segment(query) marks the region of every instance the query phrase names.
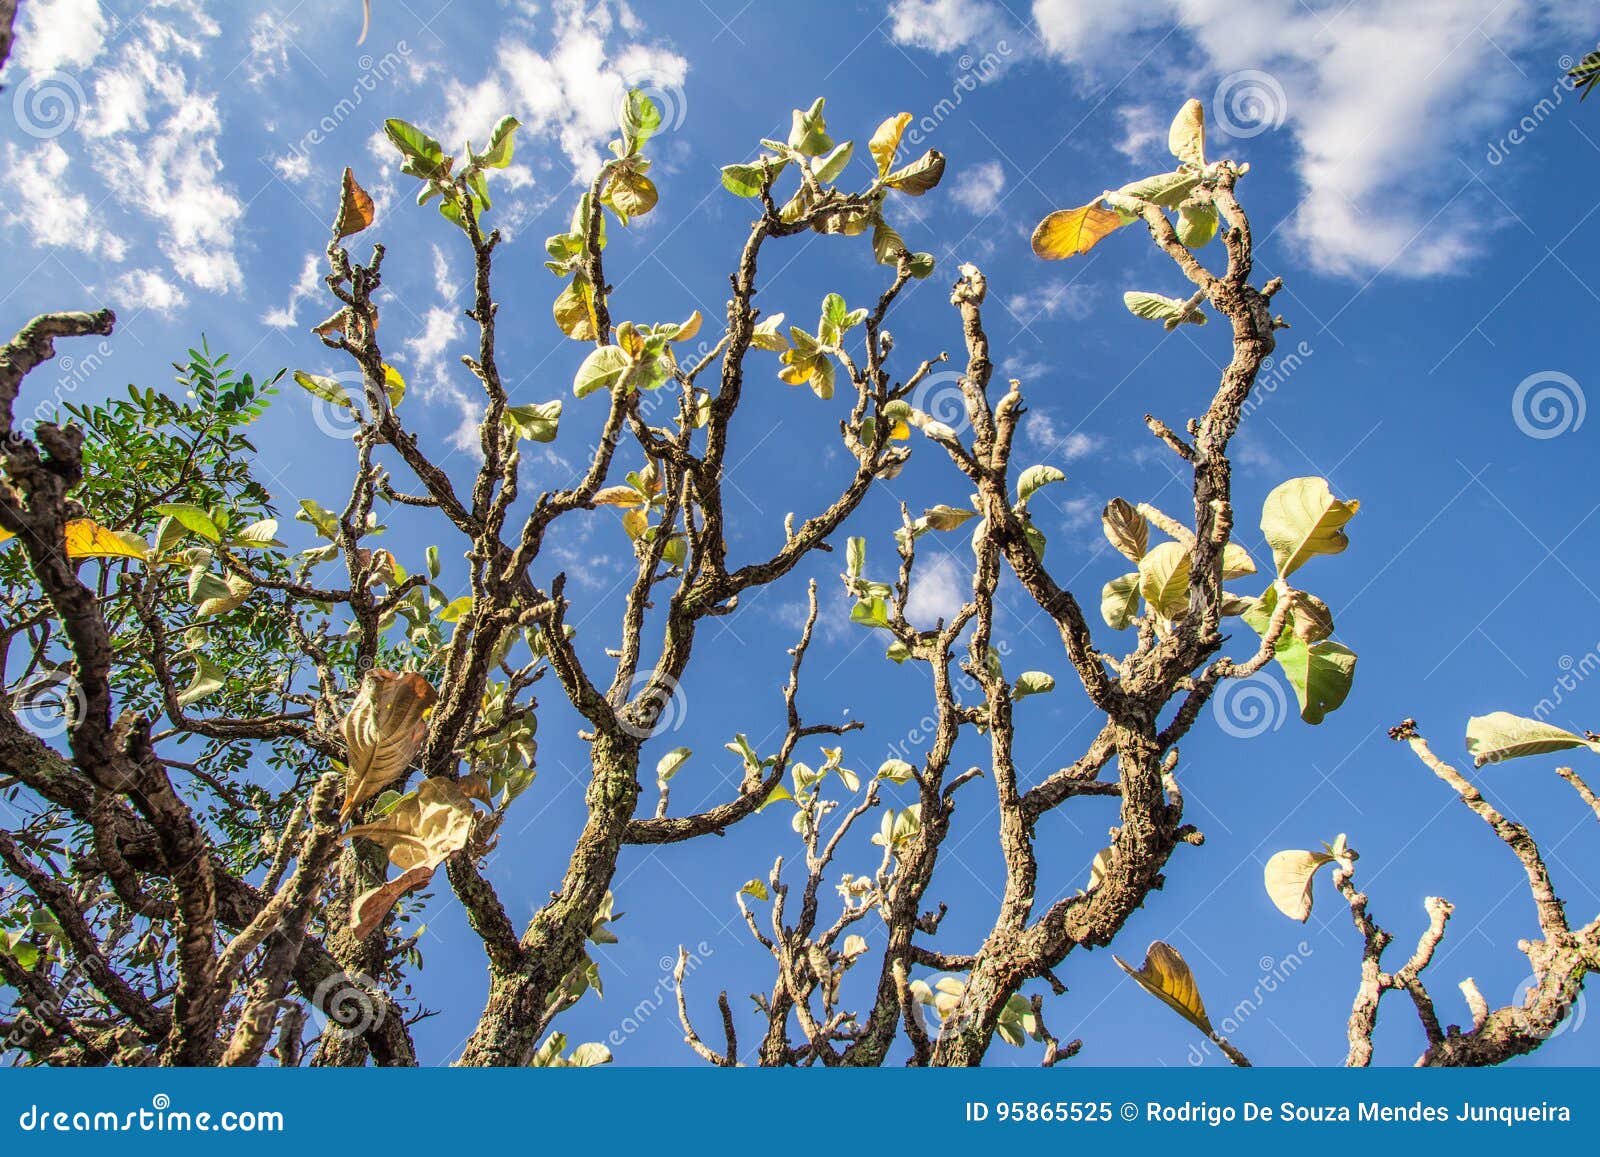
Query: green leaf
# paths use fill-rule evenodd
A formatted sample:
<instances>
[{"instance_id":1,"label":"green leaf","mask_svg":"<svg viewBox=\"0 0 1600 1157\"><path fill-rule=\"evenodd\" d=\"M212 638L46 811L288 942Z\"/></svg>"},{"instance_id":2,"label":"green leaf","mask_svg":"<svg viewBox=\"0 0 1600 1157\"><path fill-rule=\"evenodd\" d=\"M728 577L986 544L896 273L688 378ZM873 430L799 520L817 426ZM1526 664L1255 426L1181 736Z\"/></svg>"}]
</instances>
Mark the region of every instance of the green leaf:
<instances>
[{"instance_id":1,"label":"green leaf","mask_svg":"<svg viewBox=\"0 0 1600 1157\"><path fill-rule=\"evenodd\" d=\"M874 628L887 628L889 624L887 603L883 598L873 597L859 600L854 606L850 614L850 622Z\"/></svg>"},{"instance_id":2,"label":"green leaf","mask_svg":"<svg viewBox=\"0 0 1600 1157\"><path fill-rule=\"evenodd\" d=\"M1310 645L1288 631L1278 642L1275 657L1295 692L1300 706L1302 719L1309 724L1320 724L1327 714L1342 705L1352 686L1357 657L1349 648L1327 639Z\"/></svg>"},{"instance_id":3,"label":"green leaf","mask_svg":"<svg viewBox=\"0 0 1600 1157\"><path fill-rule=\"evenodd\" d=\"M506 168L512 160L514 143L513 136L520 123L514 116L507 115L499 120L492 130L489 144L485 152L476 158L484 167Z\"/></svg>"},{"instance_id":4,"label":"green leaf","mask_svg":"<svg viewBox=\"0 0 1600 1157\"><path fill-rule=\"evenodd\" d=\"M344 386L335 379L302 371L295 371L293 375L294 381L315 396L332 404L347 408L352 407L352 402Z\"/></svg>"},{"instance_id":5,"label":"green leaf","mask_svg":"<svg viewBox=\"0 0 1600 1157\"><path fill-rule=\"evenodd\" d=\"M177 701L180 706L187 707L209 696L222 688L225 681L226 672L214 664L201 653L194 654L196 670L189 684L177 697Z\"/></svg>"},{"instance_id":6,"label":"green leaf","mask_svg":"<svg viewBox=\"0 0 1600 1157\"><path fill-rule=\"evenodd\" d=\"M1219 216L1217 210L1209 205L1186 207L1180 210L1176 226L1176 231L1179 241L1188 249L1198 249L1209 243L1217 235L1219 224Z\"/></svg>"},{"instance_id":7,"label":"green leaf","mask_svg":"<svg viewBox=\"0 0 1600 1157\"><path fill-rule=\"evenodd\" d=\"M1148 552L1139 562L1139 592L1149 606L1158 614L1165 618L1177 618L1186 612L1189 605L1189 584L1191 557L1188 549L1176 542L1163 542Z\"/></svg>"},{"instance_id":8,"label":"green leaf","mask_svg":"<svg viewBox=\"0 0 1600 1157\"><path fill-rule=\"evenodd\" d=\"M1474 759L1475 768L1516 758L1582 747L1600 752L1600 744L1569 731L1538 720L1517 716L1503 711L1469 718L1466 733L1467 749Z\"/></svg>"},{"instance_id":9,"label":"green leaf","mask_svg":"<svg viewBox=\"0 0 1600 1157\"><path fill-rule=\"evenodd\" d=\"M840 144L818 162L813 173L819 182L825 185L834 182L843 172L851 158L853 150L853 142L847 141Z\"/></svg>"},{"instance_id":10,"label":"green leaf","mask_svg":"<svg viewBox=\"0 0 1600 1157\"><path fill-rule=\"evenodd\" d=\"M1056 685L1054 678L1049 673L1038 671L1026 671L1019 676L1013 690L1013 698L1018 701L1031 695L1047 693L1054 690Z\"/></svg>"},{"instance_id":11,"label":"green leaf","mask_svg":"<svg viewBox=\"0 0 1600 1157\"><path fill-rule=\"evenodd\" d=\"M580 366L574 378L573 389L574 395L580 398L599 390L608 390L616 386L633 366L631 359L619 346L603 346L590 352Z\"/></svg>"},{"instance_id":12,"label":"green leaf","mask_svg":"<svg viewBox=\"0 0 1600 1157\"><path fill-rule=\"evenodd\" d=\"M450 169L450 159L446 157L440 143L417 127L397 118L390 118L384 122L385 134L406 159L401 170L425 180L447 177Z\"/></svg>"},{"instance_id":13,"label":"green leaf","mask_svg":"<svg viewBox=\"0 0 1600 1157\"><path fill-rule=\"evenodd\" d=\"M1041 488L1049 484L1066 480L1066 476L1063 471L1053 466L1042 464L1030 467L1023 471L1018 480L1018 490L1019 500L1025 501Z\"/></svg>"},{"instance_id":14,"label":"green leaf","mask_svg":"<svg viewBox=\"0 0 1600 1157\"><path fill-rule=\"evenodd\" d=\"M864 566L866 546L866 539L862 537L851 537L847 539L846 552L846 560L847 574L850 578L855 579L860 577Z\"/></svg>"},{"instance_id":15,"label":"green leaf","mask_svg":"<svg viewBox=\"0 0 1600 1157\"><path fill-rule=\"evenodd\" d=\"M1139 572L1131 572L1104 584L1101 597L1101 614L1107 625L1116 630L1126 629L1137 614L1140 577Z\"/></svg>"},{"instance_id":16,"label":"green leaf","mask_svg":"<svg viewBox=\"0 0 1600 1157\"><path fill-rule=\"evenodd\" d=\"M929 508L925 511L922 520L929 529L942 532L956 529L977 515L977 511L969 509L952 507L948 505L941 504Z\"/></svg>"},{"instance_id":17,"label":"green leaf","mask_svg":"<svg viewBox=\"0 0 1600 1157\"><path fill-rule=\"evenodd\" d=\"M677 747L663 755L657 764L656 775L658 786L664 787L689 759L693 751L688 747Z\"/></svg>"},{"instance_id":18,"label":"green leaf","mask_svg":"<svg viewBox=\"0 0 1600 1157\"><path fill-rule=\"evenodd\" d=\"M759 195L765 178L764 166L761 161L745 164L734 164L721 167L721 180L723 187L736 196L753 197ZM787 160L782 158L768 158L766 167L775 179L787 164Z\"/></svg>"},{"instance_id":19,"label":"green leaf","mask_svg":"<svg viewBox=\"0 0 1600 1157\"><path fill-rule=\"evenodd\" d=\"M1349 544L1342 527L1357 513L1360 503L1356 500L1343 501L1333 498L1326 481L1319 477L1302 477L1287 481L1273 490L1265 500L1260 527L1273 552L1279 577L1286 577L1314 556L1341 553Z\"/></svg>"},{"instance_id":20,"label":"green leaf","mask_svg":"<svg viewBox=\"0 0 1600 1157\"><path fill-rule=\"evenodd\" d=\"M222 537L219 528L206 511L198 506L187 503L166 503L154 507L152 512L171 517L186 529L213 543L220 543Z\"/></svg>"},{"instance_id":21,"label":"green leaf","mask_svg":"<svg viewBox=\"0 0 1600 1157\"><path fill-rule=\"evenodd\" d=\"M1145 178L1121 187L1117 192L1122 195L1148 201L1167 209L1176 209L1200 181L1200 173L1189 171L1174 171Z\"/></svg>"},{"instance_id":22,"label":"green leaf","mask_svg":"<svg viewBox=\"0 0 1600 1157\"><path fill-rule=\"evenodd\" d=\"M660 109L643 90L630 90L624 95L619 112L619 123L629 154L636 153L659 129L663 121Z\"/></svg>"},{"instance_id":23,"label":"green leaf","mask_svg":"<svg viewBox=\"0 0 1600 1157\"><path fill-rule=\"evenodd\" d=\"M542 443L553 442L557 436L563 403L559 399L543 403L533 403L505 408L503 421L514 430L519 437Z\"/></svg>"},{"instance_id":24,"label":"green leaf","mask_svg":"<svg viewBox=\"0 0 1600 1157\"><path fill-rule=\"evenodd\" d=\"M1173 298L1142 291L1124 292L1123 300L1127 309L1137 317L1166 322L1171 327L1180 323L1206 324L1206 315L1197 309L1190 310L1185 299Z\"/></svg>"},{"instance_id":25,"label":"green leaf","mask_svg":"<svg viewBox=\"0 0 1600 1157\"><path fill-rule=\"evenodd\" d=\"M881 765L876 774L877 778L899 785L909 782L914 776L914 766L907 761L892 757Z\"/></svg>"},{"instance_id":26,"label":"green leaf","mask_svg":"<svg viewBox=\"0 0 1600 1157\"><path fill-rule=\"evenodd\" d=\"M794 110L791 131L787 142L790 147L806 155L819 156L833 149L833 142L826 132L826 124L823 112L825 100L818 96L808 111Z\"/></svg>"},{"instance_id":27,"label":"green leaf","mask_svg":"<svg viewBox=\"0 0 1600 1157\"><path fill-rule=\"evenodd\" d=\"M913 196L919 196L936 187L942 178L946 163L943 153L930 149L920 157L883 178L884 184L900 192Z\"/></svg>"}]
</instances>

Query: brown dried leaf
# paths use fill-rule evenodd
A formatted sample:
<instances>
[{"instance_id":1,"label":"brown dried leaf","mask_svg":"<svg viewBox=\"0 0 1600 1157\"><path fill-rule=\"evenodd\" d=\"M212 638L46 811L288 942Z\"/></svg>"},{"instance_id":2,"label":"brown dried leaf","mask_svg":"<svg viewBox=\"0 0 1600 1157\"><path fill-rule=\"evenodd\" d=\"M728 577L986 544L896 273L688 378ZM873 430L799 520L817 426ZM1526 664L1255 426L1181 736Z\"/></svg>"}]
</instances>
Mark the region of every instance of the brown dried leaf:
<instances>
[{"instance_id":1,"label":"brown dried leaf","mask_svg":"<svg viewBox=\"0 0 1600 1157\"><path fill-rule=\"evenodd\" d=\"M430 777L424 781L415 793L401 800L388 815L377 821L352 827L344 835L345 839L363 838L384 847L391 863L407 872L420 866L434 870L451 854L464 848L471 837L475 815L471 801L453 781Z\"/></svg>"},{"instance_id":2,"label":"brown dried leaf","mask_svg":"<svg viewBox=\"0 0 1600 1157\"><path fill-rule=\"evenodd\" d=\"M401 897L424 886L431 881L434 869L422 866L407 871L400 876L359 895L352 904L351 919L353 934L357 939L363 939L375 932Z\"/></svg>"},{"instance_id":3,"label":"brown dried leaf","mask_svg":"<svg viewBox=\"0 0 1600 1157\"><path fill-rule=\"evenodd\" d=\"M438 697L432 686L421 675L376 669L369 672L341 728L348 752L346 796L340 817L341 824L349 819L354 809L404 773L427 736L426 714Z\"/></svg>"},{"instance_id":4,"label":"brown dried leaf","mask_svg":"<svg viewBox=\"0 0 1600 1157\"><path fill-rule=\"evenodd\" d=\"M1102 521L1104 532L1109 542L1128 559L1137 564L1148 550L1149 527L1144 517L1138 513L1135 507L1124 499L1116 497L1102 511Z\"/></svg>"},{"instance_id":5,"label":"brown dried leaf","mask_svg":"<svg viewBox=\"0 0 1600 1157\"><path fill-rule=\"evenodd\" d=\"M340 203L337 217L333 227L337 240L361 232L373 223L375 210L372 198L356 181L350 168L346 167L343 173Z\"/></svg>"}]
</instances>

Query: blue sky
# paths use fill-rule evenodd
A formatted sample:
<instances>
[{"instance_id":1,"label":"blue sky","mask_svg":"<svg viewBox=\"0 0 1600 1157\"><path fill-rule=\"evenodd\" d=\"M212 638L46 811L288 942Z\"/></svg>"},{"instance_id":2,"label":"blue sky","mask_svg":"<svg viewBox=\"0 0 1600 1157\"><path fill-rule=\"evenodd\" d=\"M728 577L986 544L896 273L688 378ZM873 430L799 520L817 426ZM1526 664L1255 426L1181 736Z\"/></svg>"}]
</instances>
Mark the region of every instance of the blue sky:
<instances>
[{"instance_id":1,"label":"blue sky","mask_svg":"<svg viewBox=\"0 0 1600 1157\"><path fill-rule=\"evenodd\" d=\"M1338 1063L1360 950L1345 909L1325 886L1304 928L1277 914L1260 885L1267 856L1349 833L1374 910L1404 948L1423 927L1423 896L1450 898L1457 914L1430 975L1445 1020L1467 1019L1455 982L1472 975L1493 1004L1510 1001L1529 969L1514 944L1535 927L1516 861L1385 730L1408 714L1457 762L1468 715L1554 703L1553 723L1593 726L1600 692L1579 676L1600 662L1591 381L1600 113L1560 86L1562 71L1600 36L1600 5L1359 0L1346 4L1092 3L964 0L778 4L729 0L594 6L375 0L372 33L358 48L359 5L27 2L3 100L11 102L0 181L5 326L43 310L112 305L123 320L92 368L59 371L61 395L93 398L169 379L168 364L201 334L251 370L344 370L306 329L330 311L317 266L345 164L379 200L375 235L389 246L381 339L414 388L407 421L457 474L474 468L460 433L476 416L462 308L471 258L456 230L412 199L378 127L401 115L455 145L509 111L523 120L514 168L496 176L501 363L515 402L568 399L560 440L525 463L525 492L569 482L605 407L569 397L581 348L556 332L541 239L565 227L581 178L596 166L623 86L645 87L667 113L653 150L662 204L608 249L614 316L652 323L703 311L712 341L749 211L716 178L821 94L835 138L863 141L886 115L908 110L921 143L949 156L946 181L895 223L940 263L892 312L899 375L961 339L945 293L960 261L980 263L991 285L988 323L1002 374L1021 379L1030 408L1020 457L1060 465L1069 478L1034 501L1056 574L1087 601L1125 568L1099 535L1097 512L1115 494L1181 512L1185 490L1141 421L1151 411L1175 426L1203 408L1229 349L1221 325L1166 334L1123 310L1123 290L1183 291L1169 263L1129 230L1068 264L1037 262L1026 239L1043 214L1168 166L1164 126L1187 96L1212 113L1212 153L1251 162L1240 194L1256 225L1258 268L1286 280L1278 365L1235 446L1240 538L1265 558L1251 512L1280 480L1315 473L1362 504L1348 552L1307 569L1361 663L1350 701L1319 728L1301 724L1277 675L1251 683L1265 719L1208 712L1183 748L1182 782L1206 846L1182 851L1115 951L1136 964L1148 940L1167 939L1185 953L1217 1018L1275 978L1230 1036L1260 1064ZM673 786L675 811L726 799L740 772L722 746L739 730L770 750L782 724L781 682L813 576L825 608L801 700L810 721L866 720L845 761L870 773L931 707L926 673L886 662L880 639L847 624L837 556L821 556L702 632L696 664L645 763L678 744L697 752ZM736 924L735 889L799 847L777 807L713 842L625 854L616 885L621 943L597 951L607 987L563 1018L571 1039L607 1041L624 1064L688 1064L663 964L682 943L699 951L690 1000L704 1028L724 987L739 1009L771 984L770 961ZM780 541L783 513L820 509L846 474L838 412L755 361L733 455L733 552L747 561ZM558 882L581 813L585 750L553 687L543 692L538 783L516 804L488 869L515 918L526 917ZM1086 1041L1080 1063L1186 1065L1199 1038L1095 952L1072 955L1046 1011L1054 1032ZM1587 920L1600 906L1600 832L1545 757L1482 772L1482 789L1540 836L1571 914ZM1011 583L998 622L1008 671L1049 670L1061 687L1019 709L1029 782L1075 757L1096 729L1050 630ZM445 891L429 902L418 997L438 1013L415 1029L425 1061L447 1063L476 1019L485 973L480 949ZM990 786L969 784L929 899L951 905L936 946L967 952L991 921L999 877ZM297 390L276 402L257 438L279 508L341 495L350 448ZM561 528L540 573L564 567L588 654L611 644L627 548L614 511L601 509ZM865 244L808 236L767 262L762 306L807 324L828 290L864 305L884 281ZM969 487L927 446L848 524L883 570L900 504L964 503ZM1041 824L1042 883L1052 898L1080 887L1114 810L1091 798ZM954 604L971 575L965 534L927 539L914 608L927 621ZM1408 1064L1421 1046L1415 1019L1395 1001L1379 1028L1379 1059ZM1600 1063L1600 1030L1576 1023L1532 1063ZM413 568L439 527L396 521L395 543ZM991 1063L1036 1063L1038 1049L995 1045ZM867 870L865 834L840 867ZM966 739L956 766L982 758Z\"/></svg>"}]
</instances>

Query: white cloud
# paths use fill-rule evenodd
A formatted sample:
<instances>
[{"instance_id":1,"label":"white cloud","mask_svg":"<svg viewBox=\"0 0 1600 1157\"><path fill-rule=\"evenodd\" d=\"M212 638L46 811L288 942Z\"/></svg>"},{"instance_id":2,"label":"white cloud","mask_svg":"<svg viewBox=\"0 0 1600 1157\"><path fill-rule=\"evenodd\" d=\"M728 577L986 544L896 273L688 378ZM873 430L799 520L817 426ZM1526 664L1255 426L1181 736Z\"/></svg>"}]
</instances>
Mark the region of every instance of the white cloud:
<instances>
[{"instance_id":1,"label":"white cloud","mask_svg":"<svg viewBox=\"0 0 1600 1157\"><path fill-rule=\"evenodd\" d=\"M930 624L938 618L948 623L970 595L971 577L964 573L950 554L919 552L906 605L907 618L918 625Z\"/></svg>"},{"instance_id":2,"label":"white cloud","mask_svg":"<svg viewBox=\"0 0 1600 1157\"><path fill-rule=\"evenodd\" d=\"M994 38L1007 26L996 7L982 0L895 0L890 6L891 34L896 41L941 53L953 52L960 48L980 44Z\"/></svg>"},{"instance_id":3,"label":"white cloud","mask_svg":"<svg viewBox=\"0 0 1600 1157\"><path fill-rule=\"evenodd\" d=\"M85 68L95 60L103 49L105 20L97 0L32 0L21 7L21 20L16 39L16 62L24 71L35 73L57 70L77 70Z\"/></svg>"},{"instance_id":4,"label":"white cloud","mask_svg":"<svg viewBox=\"0 0 1600 1157\"><path fill-rule=\"evenodd\" d=\"M300 29L280 12L264 11L257 16L251 27L249 44L251 50L244 67L251 87L264 88L268 81L289 69L288 51Z\"/></svg>"},{"instance_id":5,"label":"white cloud","mask_svg":"<svg viewBox=\"0 0 1600 1157\"><path fill-rule=\"evenodd\" d=\"M65 176L71 160L67 152L57 141L47 141L28 151L8 142L5 149L6 164L3 182L10 191L4 213L4 224L27 229L35 245L77 250L113 262L123 261L127 248L126 242L84 194L71 191ZM39 190L51 190L48 211L38 211ZM29 207L26 213L9 206Z\"/></svg>"},{"instance_id":6,"label":"white cloud","mask_svg":"<svg viewBox=\"0 0 1600 1157\"><path fill-rule=\"evenodd\" d=\"M245 212L243 203L223 180L219 144L222 126L215 93L203 92L190 78L190 69L203 66L220 28L191 0L155 0L120 28L117 40L107 46L98 5L70 0L41 0L25 9L39 38L24 56L29 68L95 65L91 86L73 128L27 154L8 149L9 167L1 181L19 194L17 202L35 204L41 188L51 189L50 212L8 213L6 223L21 226L36 246L71 248L120 262L129 249L128 216L141 216L156 225L156 244L178 278L200 288L223 293L238 289L242 278L235 250L235 231ZM106 189L87 194L71 175L87 168ZM130 285L151 287L150 279L132 275ZM52 175L50 182L34 182L40 172ZM165 286L167 276L145 269Z\"/></svg>"},{"instance_id":7,"label":"white cloud","mask_svg":"<svg viewBox=\"0 0 1600 1157\"><path fill-rule=\"evenodd\" d=\"M448 81L444 93L451 116L440 138L449 144L469 138L480 141L498 117L510 112L524 122L519 134L525 142L535 135L554 136L580 178L595 172L600 162L599 145L616 134L617 105L627 88L643 88L656 100L670 129L687 113L683 87L689 66L683 57L665 47L633 41L616 44L617 22L606 5L583 4L575 0L557 0L552 12L551 51L542 54L523 41L503 42L487 75L473 86ZM639 30L630 13L620 21L623 35L631 37Z\"/></svg>"},{"instance_id":8,"label":"white cloud","mask_svg":"<svg viewBox=\"0 0 1600 1157\"><path fill-rule=\"evenodd\" d=\"M1102 440L1087 432L1064 429L1046 410L1030 409L1023 419L1022 432L1029 445L1036 451L1071 462L1087 457L1102 447Z\"/></svg>"},{"instance_id":9,"label":"white cloud","mask_svg":"<svg viewBox=\"0 0 1600 1157\"><path fill-rule=\"evenodd\" d=\"M952 197L959 204L975 215L986 215L995 209L1000 195L1006 184L1004 168L998 160L991 160L966 169L959 174L952 189Z\"/></svg>"},{"instance_id":10,"label":"white cloud","mask_svg":"<svg viewBox=\"0 0 1600 1157\"><path fill-rule=\"evenodd\" d=\"M1006 307L1025 327L1042 318L1064 317L1075 320L1084 318L1093 310L1094 293L1091 287L1059 278L1039 282L1033 289L1013 295L1006 299Z\"/></svg>"},{"instance_id":11,"label":"white cloud","mask_svg":"<svg viewBox=\"0 0 1600 1157\"><path fill-rule=\"evenodd\" d=\"M108 293L113 304L120 309L149 310L166 315L170 315L187 304L187 297L182 289L155 270L137 269L123 274L109 286Z\"/></svg>"},{"instance_id":12,"label":"white cloud","mask_svg":"<svg viewBox=\"0 0 1600 1157\"><path fill-rule=\"evenodd\" d=\"M1221 0L1171 0L1139 6L1109 6L1077 0L1035 0L1034 12L1040 33L1056 56L1092 68L1114 44L1127 59L1129 38L1149 29L1145 44L1176 20L1200 54L1195 84L1214 122L1224 126L1213 154L1235 146L1226 133L1230 120L1245 138L1278 121L1296 137L1303 198L1288 227L1316 268L1353 277L1384 269L1407 276L1451 272L1474 253L1473 231L1455 227L1468 204L1447 205L1466 177L1448 160L1457 148L1505 113L1522 76L1504 57L1524 44L1546 3L1535 0L1356 0L1335 11L1319 12L1291 0L1259 2L1246 15Z\"/></svg>"},{"instance_id":13,"label":"white cloud","mask_svg":"<svg viewBox=\"0 0 1600 1157\"><path fill-rule=\"evenodd\" d=\"M1471 195L1459 196L1469 178L1452 159L1462 147L1493 136L1519 114L1518 100L1546 95L1559 77L1526 77L1509 59L1543 29L1570 24L1576 7L1549 0L1356 0L1323 8L1291 0L1261 0L1243 11L1233 0L1154 0L1141 4L1106 4L1099 0L1033 0L1033 23L1046 48L1091 86L1120 83L1133 68L1173 75L1205 103L1215 125L1213 155L1246 151L1249 139L1272 126L1294 137L1302 199L1282 234L1300 245L1314 268L1339 275L1366 276L1381 270L1412 277L1452 272L1476 253L1483 233ZM896 40L950 53L1004 18L1002 7L987 0L897 0L890 8ZM1142 159L1160 148L1167 112L1140 107L1124 111L1119 152Z\"/></svg>"},{"instance_id":14,"label":"white cloud","mask_svg":"<svg viewBox=\"0 0 1600 1157\"><path fill-rule=\"evenodd\" d=\"M271 309L262 319L263 323L274 328L287 328L296 325L300 305L318 296L321 286L321 260L317 254L311 254L306 257L296 282L292 285L284 307Z\"/></svg>"}]
</instances>

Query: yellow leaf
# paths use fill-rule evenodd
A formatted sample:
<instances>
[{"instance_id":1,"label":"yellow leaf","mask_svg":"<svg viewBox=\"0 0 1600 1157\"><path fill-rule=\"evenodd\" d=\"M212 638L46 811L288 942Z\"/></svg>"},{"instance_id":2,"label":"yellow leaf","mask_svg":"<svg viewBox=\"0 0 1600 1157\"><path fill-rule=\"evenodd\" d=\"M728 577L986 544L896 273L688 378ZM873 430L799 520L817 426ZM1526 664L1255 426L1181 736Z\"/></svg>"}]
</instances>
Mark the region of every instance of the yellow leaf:
<instances>
[{"instance_id":1,"label":"yellow leaf","mask_svg":"<svg viewBox=\"0 0 1600 1157\"><path fill-rule=\"evenodd\" d=\"M14 533L0 527L0 543L3 543L15 537Z\"/></svg>"},{"instance_id":2,"label":"yellow leaf","mask_svg":"<svg viewBox=\"0 0 1600 1157\"><path fill-rule=\"evenodd\" d=\"M1203 106L1199 100L1191 98L1184 105L1173 120L1169 130L1169 149L1180 161L1201 168L1205 166L1205 135Z\"/></svg>"},{"instance_id":3,"label":"yellow leaf","mask_svg":"<svg viewBox=\"0 0 1600 1157\"><path fill-rule=\"evenodd\" d=\"M632 485L616 485L603 488L595 493L591 501L598 505L609 505L629 507L642 505L644 501L639 492Z\"/></svg>"},{"instance_id":4,"label":"yellow leaf","mask_svg":"<svg viewBox=\"0 0 1600 1157\"><path fill-rule=\"evenodd\" d=\"M369 671L353 704L340 729L347 746L346 797L340 816L341 822L347 821L356 808L403 774L426 739L428 727L425 716L438 697L433 687L419 674L376 669Z\"/></svg>"},{"instance_id":5,"label":"yellow leaf","mask_svg":"<svg viewBox=\"0 0 1600 1157\"><path fill-rule=\"evenodd\" d=\"M254 588L251 582L239 575L229 574L225 580L229 595L206 599L200 603L196 612L196 618L205 618L227 613L243 605Z\"/></svg>"},{"instance_id":6,"label":"yellow leaf","mask_svg":"<svg viewBox=\"0 0 1600 1157\"><path fill-rule=\"evenodd\" d=\"M341 195L338 214L333 227L337 240L359 232L370 226L374 219L374 204L372 198L356 181L350 168L346 167L343 172Z\"/></svg>"},{"instance_id":7,"label":"yellow leaf","mask_svg":"<svg viewBox=\"0 0 1600 1157\"><path fill-rule=\"evenodd\" d=\"M1062 259L1087 252L1101 240L1126 222L1119 214L1099 207L1097 201L1081 207L1053 212L1042 221L1032 235L1032 248L1035 255L1048 260Z\"/></svg>"},{"instance_id":8,"label":"yellow leaf","mask_svg":"<svg viewBox=\"0 0 1600 1157\"><path fill-rule=\"evenodd\" d=\"M636 539L644 532L648 525L648 518L645 510L636 508L626 511L622 517L622 526L630 539Z\"/></svg>"},{"instance_id":9,"label":"yellow leaf","mask_svg":"<svg viewBox=\"0 0 1600 1157\"><path fill-rule=\"evenodd\" d=\"M105 528L88 519L68 521L65 527L66 552L69 558L128 558L145 561L149 554L148 545L134 535Z\"/></svg>"},{"instance_id":10,"label":"yellow leaf","mask_svg":"<svg viewBox=\"0 0 1600 1157\"><path fill-rule=\"evenodd\" d=\"M1118 957L1113 957L1116 963L1147 991L1170 1007L1186 1020L1211 1036L1213 1030L1191 970L1180 953L1162 941L1150 943L1142 969L1136 970Z\"/></svg>"},{"instance_id":11,"label":"yellow leaf","mask_svg":"<svg viewBox=\"0 0 1600 1157\"><path fill-rule=\"evenodd\" d=\"M675 341L683 341L690 340L698 334L702 324L702 314L696 309L687 320L680 325L677 333L673 339Z\"/></svg>"},{"instance_id":12,"label":"yellow leaf","mask_svg":"<svg viewBox=\"0 0 1600 1157\"><path fill-rule=\"evenodd\" d=\"M1324 865L1334 861L1334 856L1305 850L1286 850L1274 854L1268 861L1264 870L1264 884L1270 898L1279 911L1292 920L1306 922L1312 910L1312 885L1317 870Z\"/></svg>"},{"instance_id":13,"label":"yellow leaf","mask_svg":"<svg viewBox=\"0 0 1600 1157\"><path fill-rule=\"evenodd\" d=\"M581 341L593 341L597 335L598 327L595 319L592 287L580 275L556 299L553 306L553 315L557 324L568 337Z\"/></svg>"},{"instance_id":14,"label":"yellow leaf","mask_svg":"<svg viewBox=\"0 0 1600 1157\"><path fill-rule=\"evenodd\" d=\"M912 113L902 112L885 120L877 129L869 142L869 151L876 162L880 176L886 175L893 163L903 132L912 119Z\"/></svg>"}]
</instances>

